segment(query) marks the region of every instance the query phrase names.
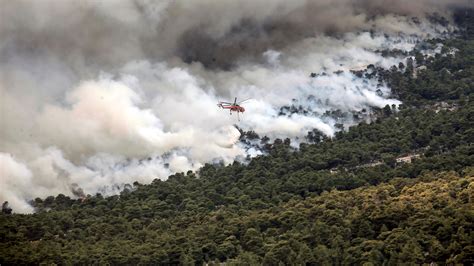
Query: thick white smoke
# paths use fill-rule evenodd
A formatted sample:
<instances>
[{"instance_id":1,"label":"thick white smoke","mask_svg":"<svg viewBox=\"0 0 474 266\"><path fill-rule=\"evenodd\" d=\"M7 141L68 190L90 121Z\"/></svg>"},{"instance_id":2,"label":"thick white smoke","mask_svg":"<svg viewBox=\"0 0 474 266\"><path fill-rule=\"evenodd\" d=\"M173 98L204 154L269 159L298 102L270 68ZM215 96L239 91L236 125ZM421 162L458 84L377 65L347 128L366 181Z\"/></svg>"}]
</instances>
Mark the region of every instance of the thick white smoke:
<instances>
[{"instance_id":1,"label":"thick white smoke","mask_svg":"<svg viewBox=\"0 0 474 266\"><path fill-rule=\"evenodd\" d=\"M352 124L351 118L342 120L324 115L328 111L354 112L400 103L391 97L389 88L355 76L350 71L364 68L370 64L388 68L404 58L382 57L378 51L385 49L410 50L422 39L449 31L449 27L432 24L422 15L426 12L445 12L450 5L461 6L464 1L420 1L414 4L408 1L289 1L112 1L12 1L0 0L1 11L0 36L0 202L7 200L16 212L32 212L27 200L62 193L74 197L79 187L86 193L116 193L122 185L136 181L147 183L155 178L166 179L171 173L197 169L206 162L221 161L229 163L238 157L260 153L238 143L240 134L234 125L272 138L283 137L302 140L309 130L317 129L329 136L334 135L336 123ZM215 105L220 100L232 101L233 97L254 99L245 104L246 111L240 121ZM297 103L311 112L280 115L280 107ZM411 18L415 15L421 16L417 21ZM317 77L310 77L310 73L318 73Z\"/></svg>"}]
</instances>

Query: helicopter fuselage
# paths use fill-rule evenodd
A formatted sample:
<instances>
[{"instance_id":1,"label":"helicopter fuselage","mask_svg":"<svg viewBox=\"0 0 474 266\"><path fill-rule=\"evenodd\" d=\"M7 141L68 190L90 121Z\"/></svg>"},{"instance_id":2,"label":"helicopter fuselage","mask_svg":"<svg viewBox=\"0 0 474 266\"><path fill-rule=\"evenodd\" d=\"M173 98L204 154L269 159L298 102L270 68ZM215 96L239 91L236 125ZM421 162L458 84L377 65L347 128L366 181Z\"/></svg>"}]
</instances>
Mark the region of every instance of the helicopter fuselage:
<instances>
[{"instance_id":1,"label":"helicopter fuselage","mask_svg":"<svg viewBox=\"0 0 474 266\"><path fill-rule=\"evenodd\" d=\"M232 112L241 112L241 113L245 112L245 108L241 107L243 106L235 105L228 105L218 104L218 106L224 109L228 109Z\"/></svg>"}]
</instances>

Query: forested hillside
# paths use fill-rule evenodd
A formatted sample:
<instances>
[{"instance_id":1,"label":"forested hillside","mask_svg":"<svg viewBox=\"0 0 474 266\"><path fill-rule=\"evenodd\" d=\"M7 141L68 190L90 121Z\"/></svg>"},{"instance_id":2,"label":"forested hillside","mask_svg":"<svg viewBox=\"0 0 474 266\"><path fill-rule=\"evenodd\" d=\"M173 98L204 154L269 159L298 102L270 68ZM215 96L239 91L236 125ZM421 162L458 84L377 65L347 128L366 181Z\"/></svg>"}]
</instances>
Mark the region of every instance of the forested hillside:
<instances>
[{"instance_id":1,"label":"forested hillside","mask_svg":"<svg viewBox=\"0 0 474 266\"><path fill-rule=\"evenodd\" d=\"M278 140L265 146L268 154L251 159L248 164L236 162L228 166L207 164L198 171L171 175L167 181L156 180L150 185L135 183L117 196L105 197L99 194L80 199L72 199L62 194L32 201L37 213L29 215L11 214L6 206L0 215L0 264L42 263L69 264L181 264L185 265L226 262L231 265L283 265L374 264L399 265L403 263L451 263L474 264L474 129L474 12L461 11L456 17L460 30L452 39L431 41L444 44L442 53L429 58L418 51L412 52L415 58L388 70L379 69L367 76L386 83L403 103L399 109L389 106L376 111L378 118L370 124L362 123L340 132L333 138L326 138L316 130L307 135L311 143L303 144L296 151L288 140Z\"/></svg>"},{"instance_id":2,"label":"forested hillside","mask_svg":"<svg viewBox=\"0 0 474 266\"><path fill-rule=\"evenodd\" d=\"M2 255L4 261L12 263L61 263L68 262L76 264L185 264L226 261L233 265L251 265L255 264L276 265L281 262L288 264L361 264L368 261L378 266L386 261L389 265L398 265L402 263L471 263L473 257L472 240L472 203L474 199L474 173L471 167L459 175L455 172L426 173L415 179L396 178L387 183L343 192L335 190L302 200L292 200L288 203L261 210L250 210L232 206L221 206L211 211L185 211L167 218L160 218L155 209L147 200L126 200L117 204L127 206L111 208L111 201L95 199L95 208L86 208L74 205L68 210L37 214L32 216L1 217L2 231Z\"/></svg>"}]
</instances>

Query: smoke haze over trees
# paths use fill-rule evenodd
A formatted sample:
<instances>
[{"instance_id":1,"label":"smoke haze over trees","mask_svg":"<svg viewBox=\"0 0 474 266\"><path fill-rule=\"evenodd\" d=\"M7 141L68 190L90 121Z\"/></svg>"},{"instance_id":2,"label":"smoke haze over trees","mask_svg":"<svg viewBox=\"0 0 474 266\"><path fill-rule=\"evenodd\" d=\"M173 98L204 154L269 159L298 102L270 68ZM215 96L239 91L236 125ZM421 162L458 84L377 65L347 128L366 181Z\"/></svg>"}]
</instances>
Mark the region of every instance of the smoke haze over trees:
<instances>
[{"instance_id":1,"label":"smoke haze over trees","mask_svg":"<svg viewBox=\"0 0 474 266\"><path fill-rule=\"evenodd\" d=\"M474 195L474 118L474 12L469 1L272 1L200 1L166 1L155 3L144 1L1 1L0 46L0 203L0 264L210 264L224 262L229 265L328 264L472 264L474 242L472 210ZM240 123L215 106L217 101L236 96L240 99L252 98Z\"/></svg>"},{"instance_id":2,"label":"smoke haze over trees","mask_svg":"<svg viewBox=\"0 0 474 266\"><path fill-rule=\"evenodd\" d=\"M0 45L1 137L2 188L0 201L8 200L17 212L32 212L28 199L62 193L73 196L76 186L86 193L118 193L125 184L136 181L148 183L155 178L165 179L172 173L197 169L206 163L220 161L229 163L236 159L262 154L260 150L253 150L239 142L240 132L233 126L237 121L215 107L217 101L234 97L255 99L246 105L247 112L238 127L272 139L289 137L297 147L309 131L315 129L327 136L333 136L341 124L346 127L372 118L372 109L400 104L386 84L357 77L351 70L363 68L370 64L386 68L405 60L404 56L382 56L381 50L394 49L410 52L420 40L443 36L454 30L450 14L454 10L472 5L469 1L347 1L318 1L200 1L162 1L155 3L148 1L40 1L1 1ZM279 115L281 108L296 102L311 112ZM446 20L433 21L434 12ZM310 73L322 74L311 79ZM343 113L336 117L327 113Z\"/></svg>"}]
</instances>

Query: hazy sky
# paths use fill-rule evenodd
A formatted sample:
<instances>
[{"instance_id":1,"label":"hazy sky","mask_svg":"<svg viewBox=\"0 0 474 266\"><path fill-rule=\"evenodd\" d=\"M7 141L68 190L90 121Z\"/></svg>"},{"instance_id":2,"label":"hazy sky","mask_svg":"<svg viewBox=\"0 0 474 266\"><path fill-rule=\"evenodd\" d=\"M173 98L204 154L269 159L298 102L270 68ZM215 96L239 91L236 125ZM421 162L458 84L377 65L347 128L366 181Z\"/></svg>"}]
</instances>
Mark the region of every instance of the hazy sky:
<instances>
[{"instance_id":1,"label":"hazy sky","mask_svg":"<svg viewBox=\"0 0 474 266\"><path fill-rule=\"evenodd\" d=\"M405 58L381 57L378 51L388 49L410 50L421 40L448 32L453 28L430 23L425 15L437 12L448 17L450 10L467 6L469 1L320 0L270 1L242 0L202 1L77 1L69 0L17 1L0 0L0 178L0 202L7 200L16 212L30 212L29 199L62 193L73 197L73 189L81 188L87 193L116 193L118 186L136 181L147 183L156 178L166 179L171 173L196 169L205 163L220 160L229 163L240 156L258 155L238 142L240 134L234 125L271 137L288 137L300 142L308 132L315 128L330 136L335 133L335 123L352 124L351 115L339 121L323 115L327 111L340 110L347 113L399 103L385 86L355 77L349 70L363 68L369 64L386 67L396 64ZM231 100L253 98L245 105L246 111L241 122L216 106L219 100ZM281 106L297 103L313 112L309 114L278 115ZM317 78L309 78L311 72L328 74Z\"/></svg>"}]
</instances>

